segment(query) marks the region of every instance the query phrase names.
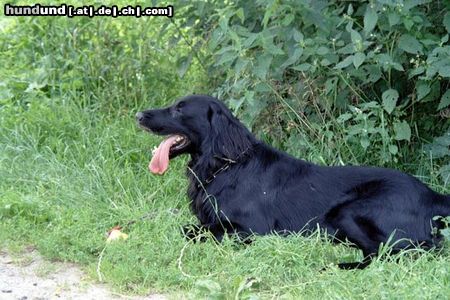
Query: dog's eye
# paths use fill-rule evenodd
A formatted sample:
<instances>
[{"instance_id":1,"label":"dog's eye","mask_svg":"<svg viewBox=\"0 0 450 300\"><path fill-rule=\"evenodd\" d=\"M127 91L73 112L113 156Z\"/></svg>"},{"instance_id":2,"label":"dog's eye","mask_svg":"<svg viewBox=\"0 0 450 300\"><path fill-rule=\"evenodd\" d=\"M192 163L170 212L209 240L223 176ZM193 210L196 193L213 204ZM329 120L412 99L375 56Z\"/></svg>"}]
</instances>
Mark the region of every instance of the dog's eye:
<instances>
[{"instance_id":1,"label":"dog's eye","mask_svg":"<svg viewBox=\"0 0 450 300\"><path fill-rule=\"evenodd\" d=\"M178 103L174 106L172 106L171 111L172 115L175 117L180 116L182 113L182 109L185 105L185 102L182 101Z\"/></svg>"}]
</instances>

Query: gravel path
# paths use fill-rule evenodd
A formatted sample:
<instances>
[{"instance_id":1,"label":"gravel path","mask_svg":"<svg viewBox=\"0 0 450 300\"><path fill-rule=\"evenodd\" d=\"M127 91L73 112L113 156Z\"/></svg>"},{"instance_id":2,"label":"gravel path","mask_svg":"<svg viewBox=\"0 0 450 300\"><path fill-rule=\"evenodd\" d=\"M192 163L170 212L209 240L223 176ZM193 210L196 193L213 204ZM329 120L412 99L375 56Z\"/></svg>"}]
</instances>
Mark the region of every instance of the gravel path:
<instances>
[{"instance_id":1,"label":"gravel path","mask_svg":"<svg viewBox=\"0 0 450 300\"><path fill-rule=\"evenodd\" d=\"M155 294L144 297L138 297L119 295L115 294L108 290L105 285L97 284L90 282L87 277L76 265L67 263L45 261L36 251L31 250L17 258L11 256L5 251L0 250L0 300L18 299L23 300L72 299L86 300L131 299L135 300L142 299L161 300L167 298L163 295Z\"/></svg>"}]
</instances>

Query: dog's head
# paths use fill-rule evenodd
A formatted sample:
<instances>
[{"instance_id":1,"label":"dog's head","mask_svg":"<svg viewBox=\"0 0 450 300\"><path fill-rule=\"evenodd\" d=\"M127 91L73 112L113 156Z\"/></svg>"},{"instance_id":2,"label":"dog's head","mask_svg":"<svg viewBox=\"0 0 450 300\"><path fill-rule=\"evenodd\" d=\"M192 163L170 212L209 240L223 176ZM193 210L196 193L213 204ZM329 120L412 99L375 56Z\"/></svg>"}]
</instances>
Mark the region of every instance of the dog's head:
<instances>
[{"instance_id":1,"label":"dog's head","mask_svg":"<svg viewBox=\"0 0 450 300\"><path fill-rule=\"evenodd\" d=\"M163 174L166 170L168 166L169 160L181 154L187 153L198 155L208 155L212 156L217 155L227 158L234 158L251 145L251 135L247 129L237 120L223 103L213 97L201 95L192 95L180 99L173 105L168 108L148 110L136 113L136 119L141 127L153 133L160 135L167 136L155 151L153 158L149 166L151 172L159 174Z\"/></svg>"}]
</instances>

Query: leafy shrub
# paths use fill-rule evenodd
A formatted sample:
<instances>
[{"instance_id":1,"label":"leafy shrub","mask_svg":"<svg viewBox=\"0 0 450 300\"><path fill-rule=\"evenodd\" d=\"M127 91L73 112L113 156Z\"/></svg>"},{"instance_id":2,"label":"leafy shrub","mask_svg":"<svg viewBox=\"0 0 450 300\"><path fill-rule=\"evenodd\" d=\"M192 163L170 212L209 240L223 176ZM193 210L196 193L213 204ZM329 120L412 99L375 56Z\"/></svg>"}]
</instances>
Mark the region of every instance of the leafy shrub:
<instances>
[{"instance_id":1,"label":"leafy shrub","mask_svg":"<svg viewBox=\"0 0 450 300\"><path fill-rule=\"evenodd\" d=\"M3 19L0 43L3 71L0 75L0 108L9 104L27 109L31 102L60 98L62 103L71 96L76 96L78 106L88 109L100 109L117 113L118 110L137 109L142 106L160 105L181 95L180 91L188 92L196 87L178 76L173 67L178 57L183 56L187 48L184 44L174 48L171 39L175 29L166 27L171 22L166 18L119 18L115 19L91 18L17 17ZM195 73L195 68L191 73L201 79L201 74Z\"/></svg>"},{"instance_id":2,"label":"leafy shrub","mask_svg":"<svg viewBox=\"0 0 450 300\"><path fill-rule=\"evenodd\" d=\"M290 136L301 133L311 141L323 138L324 128L333 133L332 142L337 145L343 140L359 154L346 156L363 162L370 152L371 163L392 163L404 154L398 149L407 147L420 148L419 143L442 133L449 126L450 104L450 46L449 42L450 22L449 4L442 1L420 0L334 1L310 0L288 1L265 0L251 1L237 0L227 4L212 1L214 5L206 6L196 3L184 4L185 24L193 24L192 34L203 34L207 47L203 55L212 78L220 78L222 83L216 90L218 96L228 100L228 104L249 125L264 138L269 132L274 142L286 147L302 147L300 140L297 145L288 142ZM198 15L208 13L212 16L198 20Z\"/></svg>"},{"instance_id":3,"label":"leafy shrub","mask_svg":"<svg viewBox=\"0 0 450 300\"><path fill-rule=\"evenodd\" d=\"M447 162L450 160L450 128L445 134L441 136L434 139L433 142L425 147L425 151L431 154L433 158L442 159L446 159ZM443 180L446 185L450 183L450 162L441 166L439 172Z\"/></svg>"}]
</instances>

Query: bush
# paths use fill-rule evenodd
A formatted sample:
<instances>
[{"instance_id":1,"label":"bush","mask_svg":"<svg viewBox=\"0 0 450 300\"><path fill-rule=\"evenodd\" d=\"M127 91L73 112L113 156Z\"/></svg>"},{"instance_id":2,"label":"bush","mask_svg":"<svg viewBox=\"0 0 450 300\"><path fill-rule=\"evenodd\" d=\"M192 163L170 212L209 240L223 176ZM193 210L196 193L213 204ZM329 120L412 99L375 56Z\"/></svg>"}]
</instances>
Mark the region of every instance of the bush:
<instances>
[{"instance_id":1,"label":"bush","mask_svg":"<svg viewBox=\"0 0 450 300\"><path fill-rule=\"evenodd\" d=\"M423 141L431 141L432 137L440 135L448 128L450 112L450 46L449 42L450 22L449 4L442 1L411 0L399 1L380 0L376 1L320 1L314 0L282 1L268 0L250 1L236 0L229 4L217 3L207 6L197 3L185 4L183 12L185 24L194 24L193 37L202 32L207 47L203 54L211 78L219 78L220 85L216 90L217 96L227 100L230 107L263 138L271 137L271 142L294 152L298 149L314 151L318 141L324 146L322 150L332 149L331 157L337 159L336 149L348 160L359 162L386 164L395 162L409 151L419 150ZM208 12L212 16L196 22L191 21Z\"/></svg>"},{"instance_id":2,"label":"bush","mask_svg":"<svg viewBox=\"0 0 450 300\"><path fill-rule=\"evenodd\" d=\"M103 112L111 112L116 115L119 109L126 113L128 109L137 109L144 106L164 104L182 95L180 91L188 92L195 88L192 83L180 78L173 68L176 58L187 52L187 46L181 45L175 48L171 39L175 29L166 27L171 22L162 18L130 18L126 17L114 19L103 18L19 17L17 18L5 18L0 45L2 67L3 71L0 75L0 107L9 104L27 109L33 99L38 98L40 102L45 99L68 98L73 95L78 99L77 104L87 109L99 109ZM191 72L197 79L202 77Z\"/></svg>"}]
</instances>

